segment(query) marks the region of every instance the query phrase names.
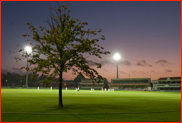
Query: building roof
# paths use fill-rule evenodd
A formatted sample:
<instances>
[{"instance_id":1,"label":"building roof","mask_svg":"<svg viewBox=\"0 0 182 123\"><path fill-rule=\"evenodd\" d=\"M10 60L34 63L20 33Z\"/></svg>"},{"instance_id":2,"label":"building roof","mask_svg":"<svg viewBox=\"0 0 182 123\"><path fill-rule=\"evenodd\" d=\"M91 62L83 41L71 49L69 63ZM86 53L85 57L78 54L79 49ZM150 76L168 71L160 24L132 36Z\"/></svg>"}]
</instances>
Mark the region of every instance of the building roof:
<instances>
[{"instance_id":1,"label":"building roof","mask_svg":"<svg viewBox=\"0 0 182 123\"><path fill-rule=\"evenodd\" d=\"M85 78L80 79L83 80L91 80L93 79Z\"/></svg>"},{"instance_id":2,"label":"building roof","mask_svg":"<svg viewBox=\"0 0 182 123\"><path fill-rule=\"evenodd\" d=\"M149 78L123 78L119 79L110 79L113 80L142 80L151 79Z\"/></svg>"},{"instance_id":3,"label":"building roof","mask_svg":"<svg viewBox=\"0 0 182 123\"><path fill-rule=\"evenodd\" d=\"M73 80L64 80L61 82L66 83L74 83ZM49 83L59 83L56 81L52 81ZM37 81L34 83L40 83L41 80Z\"/></svg>"},{"instance_id":4,"label":"building roof","mask_svg":"<svg viewBox=\"0 0 182 123\"><path fill-rule=\"evenodd\" d=\"M180 78L182 77L164 77L157 79L160 80L168 80L166 79L170 78L170 80L182 79Z\"/></svg>"}]
</instances>

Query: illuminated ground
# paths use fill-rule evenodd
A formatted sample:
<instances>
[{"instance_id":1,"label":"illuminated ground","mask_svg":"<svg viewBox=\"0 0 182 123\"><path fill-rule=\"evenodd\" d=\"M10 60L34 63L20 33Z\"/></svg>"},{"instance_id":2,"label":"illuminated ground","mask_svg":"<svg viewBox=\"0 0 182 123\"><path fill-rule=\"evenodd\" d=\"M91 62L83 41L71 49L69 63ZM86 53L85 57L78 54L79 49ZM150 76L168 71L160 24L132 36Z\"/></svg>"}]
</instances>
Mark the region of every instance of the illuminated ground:
<instances>
[{"instance_id":1,"label":"illuminated ground","mask_svg":"<svg viewBox=\"0 0 182 123\"><path fill-rule=\"evenodd\" d=\"M91 92L90 90L80 90L78 93L74 90L63 91L63 103L64 107L61 109L58 108L58 90L54 90L51 92L47 89L40 89L39 91L35 89L1 89L1 110L2 114L1 120L4 122L60 122L66 121L69 122L104 122L151 122L159 121L158 122L170 121L181 122L181 93L177 92L165 92L127 91L104 92L98 91Z\"/></svg>"}]
</instances>

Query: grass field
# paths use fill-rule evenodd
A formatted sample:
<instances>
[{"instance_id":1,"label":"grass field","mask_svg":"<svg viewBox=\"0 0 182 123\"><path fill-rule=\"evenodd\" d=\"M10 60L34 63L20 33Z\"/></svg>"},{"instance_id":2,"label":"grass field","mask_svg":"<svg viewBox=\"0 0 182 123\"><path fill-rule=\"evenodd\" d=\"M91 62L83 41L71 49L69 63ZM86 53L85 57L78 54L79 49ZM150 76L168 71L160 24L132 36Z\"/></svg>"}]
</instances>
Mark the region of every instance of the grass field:
<instances>
[{"instance_id":1,"label":"grass field","mask_svg":"<svg viewBox=\"0 0 182 123\"><path fill-rule=\"evenodd\" d=\"M80 90L78 93L74 90L63 91L63 108L58 108L58 90L54 90L51 92L47 89L38 90L34 89L1 89L1 118L2 122L58 122L158 122L173 122L171 121L180 122L181 120L181 92L166 92L128 91L124 91L106 92L96 91L92 92L89 90Z\"/></svg>"}]
</instances>

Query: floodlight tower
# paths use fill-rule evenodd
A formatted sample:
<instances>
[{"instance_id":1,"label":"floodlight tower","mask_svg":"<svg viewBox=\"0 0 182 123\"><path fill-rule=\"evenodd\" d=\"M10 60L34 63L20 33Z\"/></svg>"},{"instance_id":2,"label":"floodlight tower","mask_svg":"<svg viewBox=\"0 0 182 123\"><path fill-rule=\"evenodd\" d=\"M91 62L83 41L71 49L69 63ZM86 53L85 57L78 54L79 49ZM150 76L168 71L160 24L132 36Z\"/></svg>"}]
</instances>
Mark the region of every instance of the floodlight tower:
<instances>
[{"instance_id":1,"label":"floodlight tower","mask_svg":"<svg viewBox=\"0 0 182 123\"><path fill-rule=\"evenodd\" d=\"M32 48L30 46L26 46L28 47L25 47L25 51L26 51L28 55L32 52ZM26 70L26 88L28 88L28 70ZM28 67L28 57L27 59L27 69Z\"/></svg>"},{"instance_id":2,"label":"floodlight tower","mask_svg":"<svg viewBox=\"0 0 182 123\"><path fill-rule=\"evenodd\" d=\"M118 59L119 61L121 57L120 56L118 53L116 53L113 58L117 61L117 80L118 78Z\"/></svg>"}]
</instances>

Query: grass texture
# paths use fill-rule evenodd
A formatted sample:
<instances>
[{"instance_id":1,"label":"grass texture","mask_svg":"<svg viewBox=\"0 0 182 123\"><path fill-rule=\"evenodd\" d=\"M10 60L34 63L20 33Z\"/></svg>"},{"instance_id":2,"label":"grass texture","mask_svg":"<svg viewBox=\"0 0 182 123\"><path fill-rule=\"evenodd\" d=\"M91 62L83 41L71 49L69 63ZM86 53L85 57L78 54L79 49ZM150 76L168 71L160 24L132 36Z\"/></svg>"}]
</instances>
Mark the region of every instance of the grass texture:
<instances>
[{"instance_id":1,"label":"grass texture","mask_svg":"<svg viewBox=\"0 0 182 123\"><path fill-rule=\"evenodd\" d=\"M112 92L104 91L102 92L98 90L93 92L89 90L82 90L78 91L72 90L63 90L63 108L58 108L58 90L53 88L52 92L48 89L40 89L39 91L36 89L1 89L1 118L2 122L181 122L181 92L166 92L132 91L116 91Z\"/></svg>"}]
</instances>

